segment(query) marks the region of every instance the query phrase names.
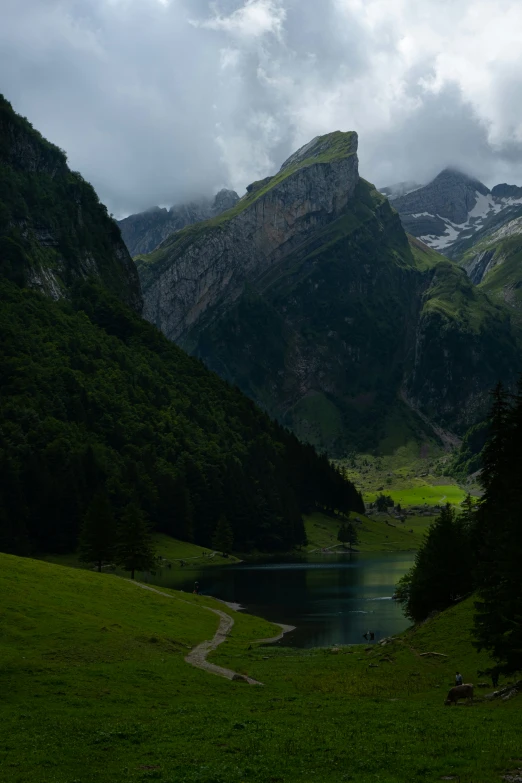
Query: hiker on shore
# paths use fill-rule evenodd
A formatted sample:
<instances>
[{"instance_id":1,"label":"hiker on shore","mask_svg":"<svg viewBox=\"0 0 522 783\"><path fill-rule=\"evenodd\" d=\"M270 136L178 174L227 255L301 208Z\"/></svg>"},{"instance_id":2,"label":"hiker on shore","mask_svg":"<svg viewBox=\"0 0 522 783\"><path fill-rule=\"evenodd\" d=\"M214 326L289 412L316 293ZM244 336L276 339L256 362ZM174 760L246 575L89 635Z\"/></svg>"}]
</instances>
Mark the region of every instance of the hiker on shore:
<instances>
[{"instance_id":1,"label":"hiker on shore","mask_svg":"<svg viewBox=\"0 0 522 783\"><path fill-rule=\"evenodd\" d=\"M456 672L455 681L455 685L458 686L463 684L463 678L459 671Z\"/></svg>"},{"instance_id":2,"label":"hiker on shore","mask_svg":"<svg viewBox=\"0 0 522 783\"><path fill-rule=\"evenodd\" d=\"M373 641L375 639L375 635L374 632L370 632L370 641Z\"/></svg>"},{"instance_id":3,"label":"hiker on shore","mask_svg":"<svg viewBox=\"0 0 522 783\"><path fill-rule=\"evenodd\" d=\"M197 580L194 584L194 588L193 593L198 595L199 593L199 583Z\"/></svg>"}]
</instances>

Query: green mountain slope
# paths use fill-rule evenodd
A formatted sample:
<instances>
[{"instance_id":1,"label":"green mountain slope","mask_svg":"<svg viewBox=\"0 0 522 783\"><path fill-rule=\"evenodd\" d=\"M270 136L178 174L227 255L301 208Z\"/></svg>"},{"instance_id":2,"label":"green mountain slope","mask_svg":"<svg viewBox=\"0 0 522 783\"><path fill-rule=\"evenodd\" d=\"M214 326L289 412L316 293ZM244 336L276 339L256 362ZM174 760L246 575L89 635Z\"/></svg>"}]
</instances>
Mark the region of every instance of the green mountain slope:
<instances>
[{"instance_id":1,"label":"green mountain slope","mask_svg":"<svg viewBox=\"0 0 522 783\"><path fill-rule=\"evenodd\" d=\"M91 276L97 278L105 287L138 312L142 306L140 286L135 267L122 240L118 226L108 215L106 208L101 204L94 190L79 174L68 169L64 152L44 139L27 120L16 114L9 103L0 94L0 275L20 283L40 290L55 298L65 295L74 281Z\"/></svg>"},{"instance_id":2,"label":"green mountain slope","mask_svg":"<svg viewBox=\"0 0 522 783\"><path fill-rule=\"evenodd\" d=\"M227 380L235 384L301 437L340 457L353 449L376 449L388 453L410 441L456 443L450 431L461 434L486 411L488 390L499 377L512 384L520 353L508 310L473 288L463 270L411 236L409 241L391 204L357 173L356 135L337 132L314 140L291 157L276 176L253 184L236 206L215 220L193 225L171 236L153 254L137 258L145 299L144 316Z\"/></svg>"},{"instance_id":3,"label":"green mountain slope","mask_svg":"<svg viewBox=\"0 0 522 783\"><path fill-rule=\"evenodd\" d=\"M139 503L157 530L208 546L220 515L224 513L233 526L236 549L285 549L304 540L301 512L317 504L362 509L358 493L327 462L267 418L253 403L166 339L159 332L97 286L85 282L71 292L71 303L56 301L4 281L2 288L0 368L3 382L0 397L0 548L24 552L31 550L69 551L75 546L79 524L94 492L104 487L117 514L133 498Z\"/></svg>"},{"instance_id":4,"label":"green mountain slope","mask_svg":"<svg viewBox=\"0 0 522 783\"><path fill-rule=\"evenodd\" d=\"M301 513L316 507L363 510L362 500L354 487L330 463L266 416L254 403L182 351L136 313L142 303L135 267L122 245L118 231L88 184L67 170L63 155L2 103L2 234L0 257L0 550L20 552L42 551L69 552L76 546L79 527L96 492L105 494L118 518L130 502L140 505L155 530L208 546L221 515L232 525L235 549L287 549L306 540ZM58 244L45 245L38 225L54 238Z\"/></svg>"}]
</instances>

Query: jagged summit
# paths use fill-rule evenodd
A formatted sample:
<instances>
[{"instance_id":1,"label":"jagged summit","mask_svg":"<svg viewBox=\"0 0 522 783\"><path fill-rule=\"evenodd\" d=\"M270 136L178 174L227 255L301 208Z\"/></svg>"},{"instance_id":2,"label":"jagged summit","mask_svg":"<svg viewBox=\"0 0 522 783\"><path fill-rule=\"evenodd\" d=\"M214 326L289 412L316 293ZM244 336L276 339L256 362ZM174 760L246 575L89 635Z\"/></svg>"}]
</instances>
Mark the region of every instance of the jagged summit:
<instances>
[{"instance_id":1,"label":"jagged summit","mask_svg":"<svg viewBox=\"0 0 522 783\"><path fill-rule=\"evenodd\" d=\"M292 154L281 166L280 172L287 170L291 167L314 164L315 163L330 162L336 159L352 155L357 152L358 144L358 137L356 132L348 132L336 131L325 135L316 137Z\"/></svg>"},{"instance_id":2,"label":"jagged summit","mask_svg":"<svg viewBox=\"0 0 522 783\"><path fill-rule=\"evenodd\" d=\"M246 193L231 209L212 219L173 234L152 255L138 261L143 283L148 292L145 317L160 327L170 339L181 339L204 315L234 299L247 281L263 273L310 236L339 217L353 197L359 181L356 134L337 132L314 139L289 158L277 174L251 184Z\"/></svg>"},{"instance_id":3,"label":"jagged summit","mask_svg":"<svg viewBox=\"0 0 522 783\"><path fill-rule=\"evenodd\" d=\"M448 167L441 171L429 184L392 199L392 204L399 213L404 227L411 234L417 237L430 246L454 258L454 248L486 228L491 224L497 226L503 222L503 216L507 220L513 217L512 208L522 202L522 189L507 185L497 186L491 191L479 180L453 167Z\"/></svg>"},{"instance_id":4,"label":"jagged summit","mask_svg":"<svg viewBox=\"0 0 522 783\"><path fill-rule=\"evenodd\" d=\"M151 252L171 235L189 225L212 218L233 207L240 198L235 191L223 188L213 198L207 197L202 197L187 203L175 204L168 209L155 206L141 213L134 214L118 222L122 236L132 256Z\"/></svg>"}]
</instances>

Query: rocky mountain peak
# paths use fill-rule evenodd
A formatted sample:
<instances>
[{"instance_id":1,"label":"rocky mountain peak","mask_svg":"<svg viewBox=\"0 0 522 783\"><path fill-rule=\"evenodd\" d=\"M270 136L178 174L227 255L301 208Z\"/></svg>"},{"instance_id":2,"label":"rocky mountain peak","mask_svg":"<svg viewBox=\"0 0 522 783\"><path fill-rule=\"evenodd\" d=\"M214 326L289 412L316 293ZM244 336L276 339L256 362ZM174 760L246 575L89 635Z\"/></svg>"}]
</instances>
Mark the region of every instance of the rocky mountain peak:
<instances>
[{"instance_id":1,"label":"rocky mountain peak","mask_svg":"<svg viewBox=\"0 0 522 783\"><path fill-rule=\"evenodd\" d=\"M228 189L221 189L214 198L212 206L212 211L215 216L229 209L233 208L239 199L238 195L235 191Z\"/></svg>"},{"instance_id":2,"label":"rocky mountain peak","mask_svg":"<svg viewBox=\"0 0 522 783\"><path fill-rule=\"evenodd\" d=\"M277 174L252 184L232 210L184 231L174 234L162 244L151 259L145 258L138 263L147 293L145 317L160 327L169 338L182 341L201 319L209 319L217 309L226 308L234 301L246 285L267 271L311 236L338 218L347 207L359 182L356 134L338 131L312 140L288 159Z\"/></svg>"},{"instance_id":3,"label":"rocky mountain peak","mask_svg":"<svg viewBox=\"0 0 522 783\"><path fill-rule=\"evenodd\" d=\"M292 154L281 166L280 172L304 165L309 165L314 163L329 162L349 156L357 153L358 143L358 137L356 132L348 132L336 131L325 135L316 137Z\"/></svg>"},{"instance_id":4,"label":"rocky mountain peak","mask_svg":"<svg viewBox=\"0 0 522 783\"><path fill-rule=\"evenodd\" d=\"M155 249L171 235L189 225L212 218L234 207L239 199L238 195L235 191L227 189L221 189L213 199L207 196L201 197L192 201L173 205L169 209L157 207L153 207L143 212L132 215L118 222L122 236L132 256L149 253Z\"/></svg>"}]
</instances>

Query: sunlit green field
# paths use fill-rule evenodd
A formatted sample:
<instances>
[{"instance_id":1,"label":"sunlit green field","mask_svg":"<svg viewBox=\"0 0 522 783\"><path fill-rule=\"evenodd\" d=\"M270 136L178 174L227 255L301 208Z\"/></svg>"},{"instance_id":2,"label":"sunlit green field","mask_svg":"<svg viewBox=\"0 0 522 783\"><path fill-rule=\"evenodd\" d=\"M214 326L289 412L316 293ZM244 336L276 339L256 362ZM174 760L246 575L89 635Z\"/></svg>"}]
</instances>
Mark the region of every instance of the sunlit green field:
<instances>
[{"instance_id":1,"label":"sunlit green field","mask_svg":"<svg viewBox=\"0 0 522 783\"><path fill-rule=\"evenodd\" d=\"M383 488L382 492L387 495L391 496L395 503L399 503L405 507L413 505L434 505L450 503L453 504L460 504L465 498L467 493L455 484L448 484L432 485L427 484L420 486L414 486L404 489ZM365 494L365 501L369 502L373 502L376 498L379 492L370 492Z\"/></svg>"},{"instance_id":2,"label":"sunlit green field","mask_svg":"<svg viewBox=\"0 0 522 783\"><path fill-rule=\"evenodd\" d=\"M408 517L403 524L398 520L383 516L374 519L364 515L353 513L350 518L361 520L362 524L356 524L358 542L354 547L357 551L364 552L393 551L404 551L417 550L429 525L435 517ZM331 547L339 544L337 536L342 519L340 519L316 512L305 518L305 526L308 539L307 551Z\"/></svg>"},{"instance_id":3,"label":"sunlit green field","mask_svg":"<svg viewBox=\"0 0 522 783\"><path fill-rule=\"evenodd\" d=\"M380 783L439 780L445 776L459 776L461 783L490 783L518 764L522 726L522 697L493 703L482 701L480 688L475 705L448 709L442 704L457 667L469 682L487 681L479 672L488 666L488 656L476 654L469 641L472 607L470 600L385 646L311 650L256 646L254 639L274 634L274 625L239 613L230 637L211 659L263 681L263 687L228 681L190 666L183 660L189 648L214 634L219 619L203 608L213 600L172 591L173 599L148 592L119 577L0 555L0 686L0 764L3 782L76 783L159 780L165 783L253 783L318 781ZM446 654L446 658L421 657L428 650Z\"/></svg>"}]
</instances>

